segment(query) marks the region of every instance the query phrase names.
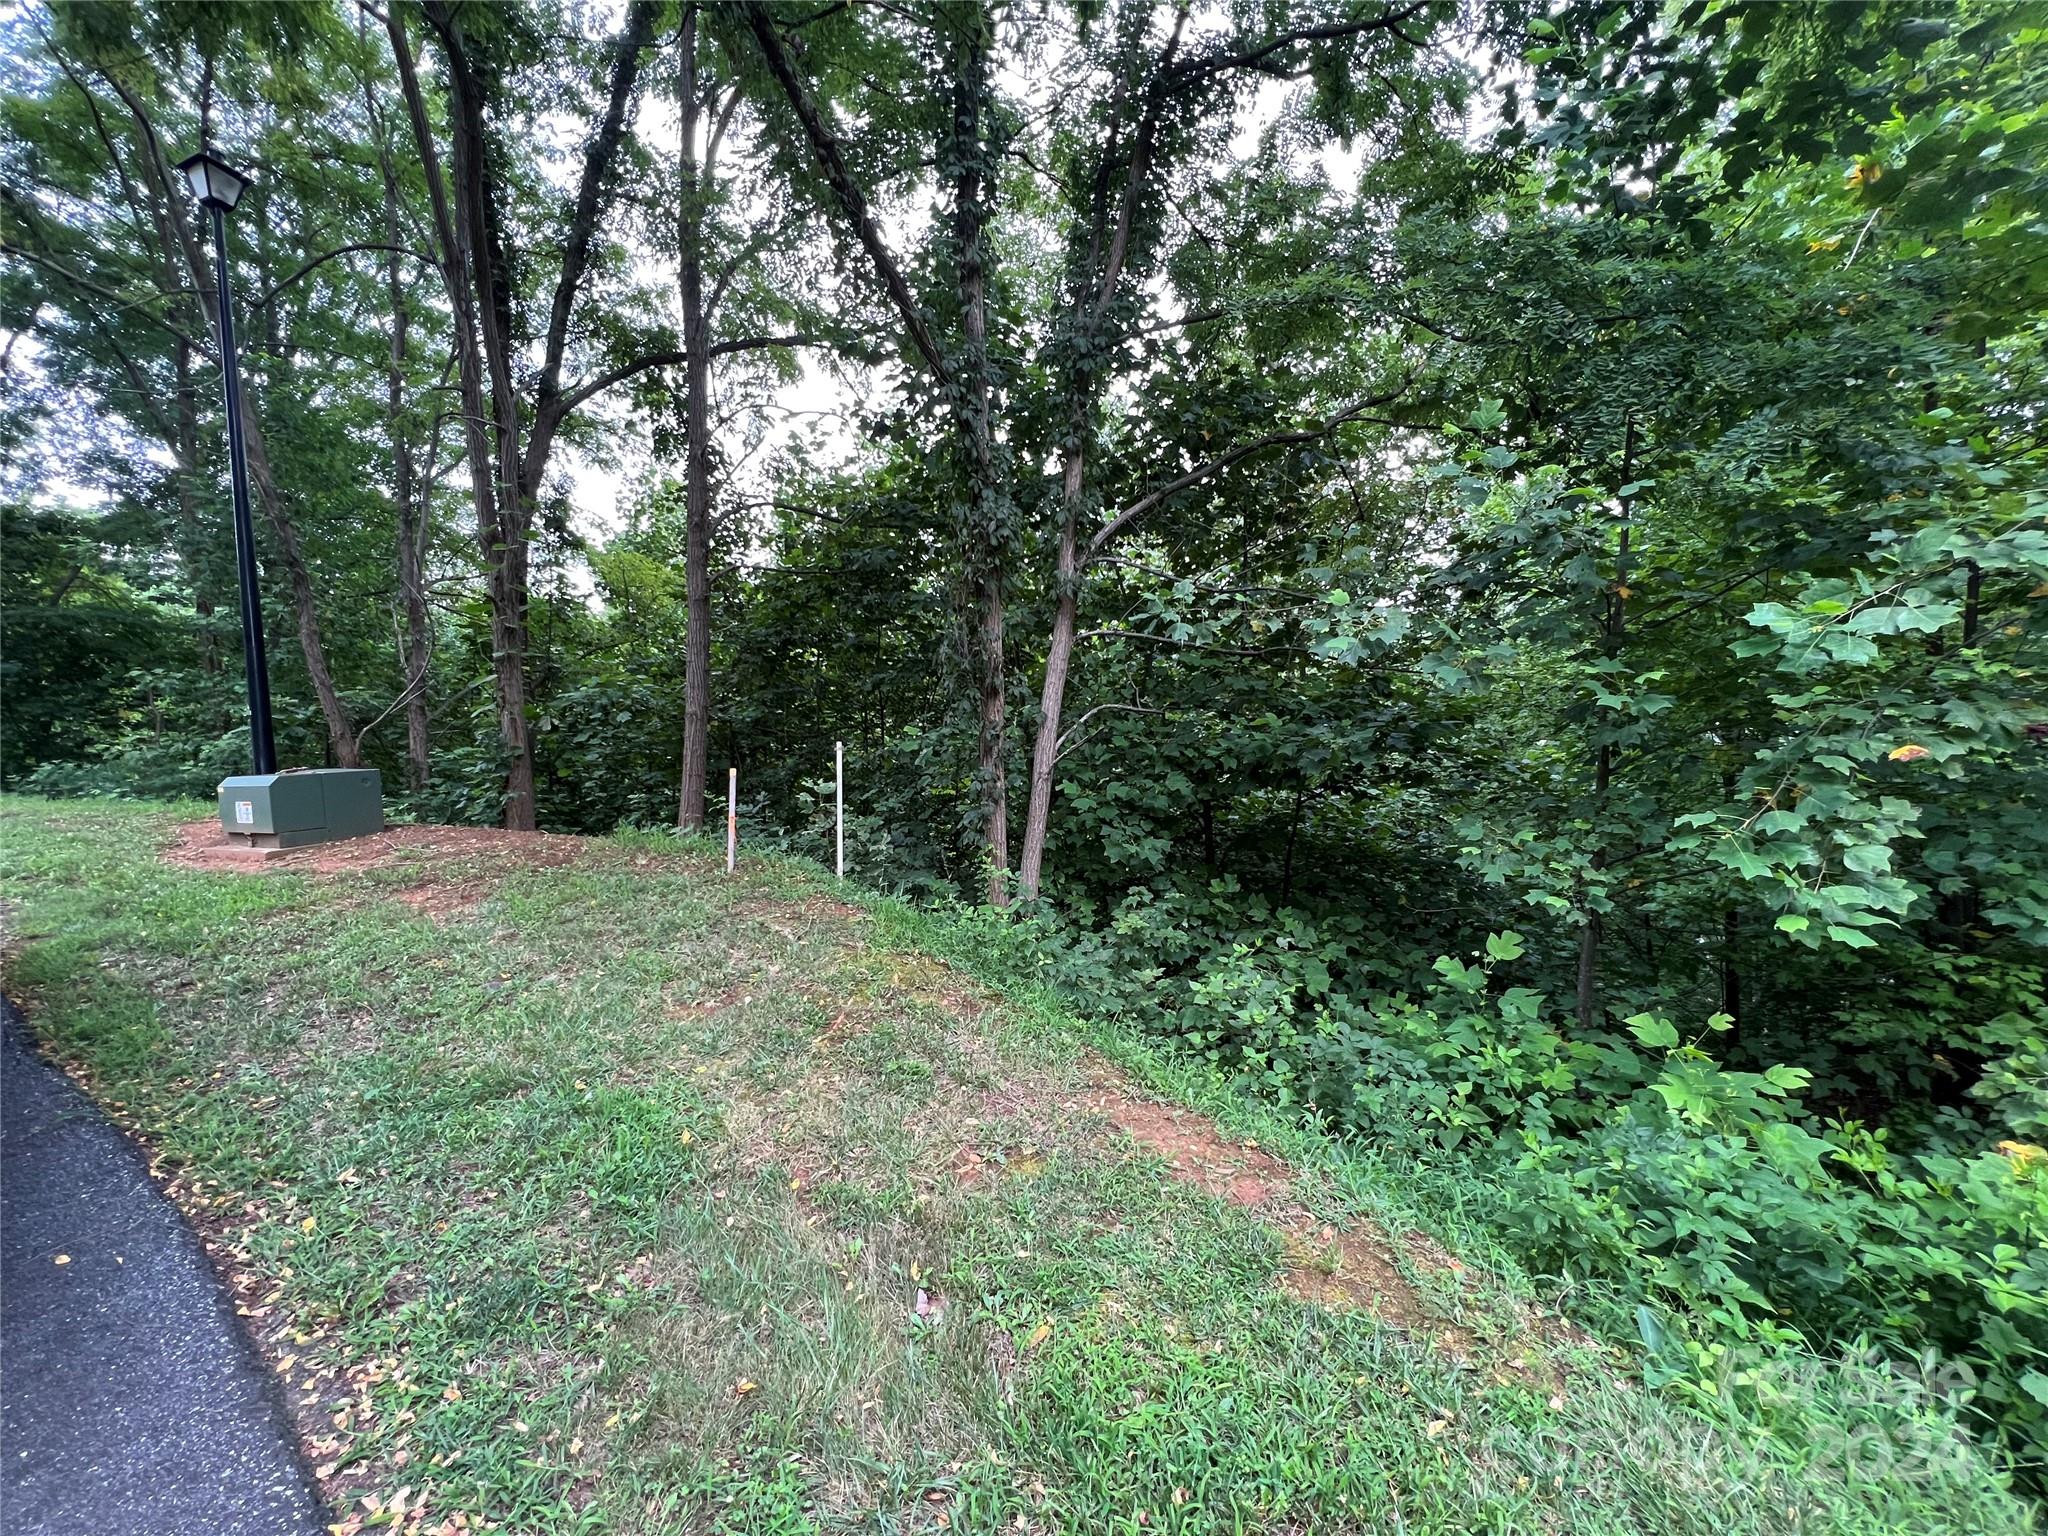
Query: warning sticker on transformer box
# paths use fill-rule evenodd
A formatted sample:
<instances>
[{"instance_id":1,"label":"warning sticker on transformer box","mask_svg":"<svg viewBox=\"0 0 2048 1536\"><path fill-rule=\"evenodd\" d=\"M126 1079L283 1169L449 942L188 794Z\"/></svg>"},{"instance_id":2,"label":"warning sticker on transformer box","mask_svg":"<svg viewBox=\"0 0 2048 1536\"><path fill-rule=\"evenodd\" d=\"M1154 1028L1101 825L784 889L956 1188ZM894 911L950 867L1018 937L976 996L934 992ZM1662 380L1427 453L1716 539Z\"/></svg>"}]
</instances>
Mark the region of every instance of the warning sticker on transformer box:
<instances>
[{"instance_id":1,"label":"warning sticker on transformer box","mask_svg":"<svg viewBox=\"0 0 2048 1536\"><path fill-rule=\"evenodd\" d=\"M253 824L253 801L239 800L235 802L235 819L238 824Z\"/></svg>"}]
</instances>

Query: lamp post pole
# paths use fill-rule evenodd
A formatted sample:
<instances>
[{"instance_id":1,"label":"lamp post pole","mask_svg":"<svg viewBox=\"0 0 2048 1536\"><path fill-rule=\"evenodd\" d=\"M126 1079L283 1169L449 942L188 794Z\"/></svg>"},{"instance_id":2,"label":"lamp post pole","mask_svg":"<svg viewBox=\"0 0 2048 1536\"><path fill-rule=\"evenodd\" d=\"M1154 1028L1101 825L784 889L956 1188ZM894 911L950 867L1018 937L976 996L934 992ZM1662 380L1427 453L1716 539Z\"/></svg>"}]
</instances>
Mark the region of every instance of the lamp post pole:
<instances>
[{"instance_id":1,"label":"lamp post pole","mask_svg":"<svg viewBox=\"0 0 2048 1536\"><path fill-rule=\"evenodd\" d=\"M220 818L226 838L212 850L224 856L268 858L296 846L374 834L384 829L379 773L361 767L309 770L281 776L277 772L248 483L247 455L224 218L250 184L250 178L203 148L178 164L197 201L209 212L214 245L216 315L225 403L253 765L252 774L227 776L218 785Z\"/></svg>"},{"instance_id":2,"label":"lamp post pole","mask_svg":"<svg viewBox=\"0 0 2048 1536\"><path fill-rule=\"evenodd\" d=\"M210 215L215 252L216 304L230 459L233 513L254 773L267 775L277 771L246 461L237 350L232 317L224 206L210 198L205 204Z\"/></svg>"}]
</instances>

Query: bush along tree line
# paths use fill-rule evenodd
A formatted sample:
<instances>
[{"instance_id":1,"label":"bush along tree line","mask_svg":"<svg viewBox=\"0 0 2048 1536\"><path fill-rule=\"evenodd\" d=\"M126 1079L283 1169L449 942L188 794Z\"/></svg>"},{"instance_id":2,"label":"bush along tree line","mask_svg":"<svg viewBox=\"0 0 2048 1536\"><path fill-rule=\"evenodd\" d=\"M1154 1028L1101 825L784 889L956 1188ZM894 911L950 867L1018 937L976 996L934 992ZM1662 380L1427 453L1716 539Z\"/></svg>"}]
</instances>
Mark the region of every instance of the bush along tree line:
<instances>
[{"instance_id":1,"label":"bush along tree line","mask_svg":"<svg viewBox=\"0 0 2048 1536\"><path fill-rule=\"evenodd\" d=\"M833 740L848 743L852 874L962 911L1088 1010L1159 1032L1398 1166L1491 1192L1488 1219L1678 1391L1738 1390L1761 1353L1873 1347L1924 1367L2033 1487L2048 1456L2048 536L2043 485L2048 388L2048 9L2029 4L1302 0L1262 4L688 4L635 0L599 19L550 3L60 6L12 17L5 105L5 783L52 794L201 795L243 759L209 268L170 162L205 141L256 175L234 218L256 494L285 760L380 766L401 814L525 828L699 827L737 764L748 836L823 854ZM590 506L591 468L623 466L619 506Z\"/></svg>"}]
</instances>

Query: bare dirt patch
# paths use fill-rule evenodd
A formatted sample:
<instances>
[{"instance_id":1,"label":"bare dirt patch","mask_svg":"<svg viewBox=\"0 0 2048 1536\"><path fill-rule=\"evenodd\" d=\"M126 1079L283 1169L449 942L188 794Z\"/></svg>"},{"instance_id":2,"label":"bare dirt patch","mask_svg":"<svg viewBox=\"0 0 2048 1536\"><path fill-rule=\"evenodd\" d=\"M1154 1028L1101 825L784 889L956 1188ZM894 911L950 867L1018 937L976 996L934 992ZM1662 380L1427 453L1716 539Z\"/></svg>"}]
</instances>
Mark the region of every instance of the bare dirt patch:
<instances>
[{"instance_id":1,"label":"bare dirt patch","mask_svg":"<svg viewBox=\"0 0 2048 1536\"><path fill-rule=\"evenodd\" d=\"M1290 1295L1333 1309L1361 1308L1389 1325L1433 1339L1456 1357L1468 1358L1476 1342L1469 1330L1435 1315L1424 1296L1397 1267L1393 1240L1376 1227L1360 1222L1345 1230L1320 1222L1290 1194L1295 1172L1282 1160L1251 1142L1229 1139L1207 1115L1141 1099L1105 1068L1105 1082L1082 1097L1079 1107L1102 1117L1140 1146L1164 1159L1173 1178L1250 1210L1281 1235L1286 1262L1279 1281ZM1457 1268L1456 1262L1419 1234L1410 1234L1405 1247L1412 1258L1433 1268Z\"/></svg>"},{"instance_id":2,"label":"bare dirt patch","mask_svg":"<svg viewBox=\"0 0 2048 1536\"><path fill-rule=\"evenodd\" d=\"M1283 1162L1254 1145L1225 1141L1214 1122L1195 1112L1135 1099L1121 1089L1099 1088L1085 1096L1081 1106L1104 1117L1133 1140L1164 1159L1178 1180L1196 1185L1208 1193L1246 1207L1263 1207L1282 1198L1294 1175Z\"/></svg>"},{"instance_id":3,"label":"bare dirt patch","mask_svg":"<svg viewBox=\"0 0 2048 1536\"><path fill-rule=\"evenodd\" d=\"M393 893L401 902L437 919L481 902L511 868L552 868L574 863L589 850L588 840L568 835L484 828L422 825L394 826L379 834L291 850L261 863L237 864L211 860L206 850L220 846L223 837L218 822L207 820L180 824L163 857L179 867L261 874L272 870L334 876L391 868L404 869L418 877Z\"/></svg>"},{"instance_id":4,"label":"bare dirt patch","mask_svg":"<svg viewBox=\"0 0 2048 1536\"><path fill-rule=\"evenodd\" d=\"M687 1002L666 1002L663 1011L667 1018L676 1020L706 1018L736 1006L743 1006L750 1000L744 985L736 983L714 997Z\"/></svg>"},{"instance_id":5,"label":"bare dirt patch","mask_svg":"<svg viewBox=\"0 0 2048 1536\"><path fill-rule=\"evenodd\" d=\"M795 914L816 918L830 918L848 921L864 921L868 915L859 907L821 895L813 895L799 899L752 898L736 903L731 910L735 916L750 918L786 917Z\"/></svg>"}]
</instances>

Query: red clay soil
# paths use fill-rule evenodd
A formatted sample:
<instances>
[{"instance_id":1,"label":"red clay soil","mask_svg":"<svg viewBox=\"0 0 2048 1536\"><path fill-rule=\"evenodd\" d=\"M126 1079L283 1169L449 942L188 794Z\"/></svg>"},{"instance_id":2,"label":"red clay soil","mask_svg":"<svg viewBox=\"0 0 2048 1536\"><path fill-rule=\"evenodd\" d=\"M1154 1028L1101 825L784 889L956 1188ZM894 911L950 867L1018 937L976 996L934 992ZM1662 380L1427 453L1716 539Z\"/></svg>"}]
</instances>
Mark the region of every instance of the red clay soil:
<instances>
[{"instance_id":1,"label":"red clay soil","mask_svg":"<svg viewBox=\"0 0 2048 1536\"><path fill-rule=\"evenodd\" d=\"M1137 1142L1164 1159L1177 1179L1194 1185L1215 1196L1248 1207L1262 1207L1284 1196L1293 1176L1285 1164L1263 1149L1225 1141L1214 1123L1199 1113L1129 1098L1122 1090L1097 1089L1082 1100L1083 1107L1103 1116Z\"/></svg>"},{"instance_id":2,"label":"red clay soil","mask_svg":"<svg viewBox=\"0 0 2048 1536\"><path fill-rule=\"evenodd\" d=\"M164 855L167 861L182 867L258 874L272 870L335 876L394 866L406 868L416 878L390 894L436 920L482 901L511 867L546 868L571 864L589 848L588 840L568 835L469 827L413 825L391 827L379 834L285 851L275 857L248 861L218 855L225 842L219 823L209 820L182 824Z\"/></svg>"},{"instance_id":3,"label":"red clay soil","mask_svg":"<svg viewBox=\"0 0 2048 1536\"><path fill-rule=\"evenodd\" d=\"M1433 1338L1456 1357L1469 1358L1475 1342L1468 1330L1434 1315L1424 1297L1397 1267L1387 1235L1362 1222L1345 1231L1320 1222L1292 1196L1293 1169L1253 1143L1227 1139L1210 1117L1138 1098L1120 1081L1085 1094L1080 1106L1105 1118L1134 1142L1163 1159L1174 1178L1257 1213L1261 1221L1281 1235L1286 1259L1280 1282L1291 1295L1334 1309L1361 1308L1394 1327ZM1457 1270L1457 1262L1416 1234L1406 1244L1411 1257L1433 1268Z\"/></svg>"},{"instance_id":4,"label":"red clay soil","mask_svg":"<svg viewBox=\"0 0 2048 1536\"><path fill-rule=\"evenodd\" d=\"M318 873L343 873L393 864L402 853L424 853L431 858L450 859L488 853L510 858L525 866L551 867L572 861L587 842L569 835L484 828L422 825L394 826L379 834L291 850L261 864L245 866L212 861L204 850L221 846L225 840L218 821L206 820L181 824L164 857L175 865L208 869L245 868L255 871L278 869Z\"/></svg>"}]
</instances>

